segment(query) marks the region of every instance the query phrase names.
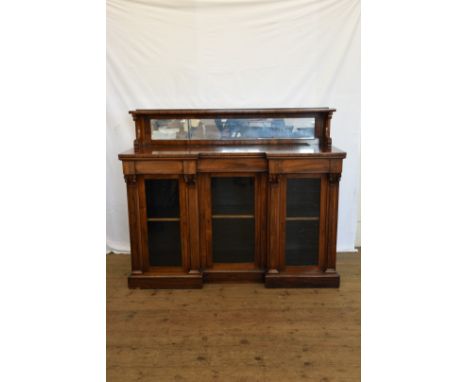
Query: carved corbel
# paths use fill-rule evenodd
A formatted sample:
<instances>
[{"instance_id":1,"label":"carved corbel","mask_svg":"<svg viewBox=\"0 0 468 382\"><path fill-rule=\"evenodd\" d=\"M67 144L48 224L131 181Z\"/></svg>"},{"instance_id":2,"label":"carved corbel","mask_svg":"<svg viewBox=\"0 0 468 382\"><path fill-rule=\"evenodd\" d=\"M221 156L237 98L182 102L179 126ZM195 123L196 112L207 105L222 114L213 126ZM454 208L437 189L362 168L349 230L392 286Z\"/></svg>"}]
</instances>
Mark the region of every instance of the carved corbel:
<instances>
[{"instance_id":1,"label":"carved corbel","mask_svg":"<svg viewBox=\"0 0 468 382\"><path fill-rule=\"evenodd\" d=\"M273 173L268 175L268 179L269 183L274 184L278 184L279 180L279 175L277 173Z\"/></svg>"},{"instance_id":2,"label":"carved corbel","mask_svg":"<svg viewBox=\"0 0 468 382\"><path fill-rule=\"evenodd\" d=\"M328 179L330 184L338 184L339 182L341 177L341 173L329 173L328 175Z\"/></svg>"},{"instance_id":3,"label":"carved corbel","mask_svg":"<svg viewBox=\"0 0 468 382\"><path fill-rule=\"evenodd\" d=\"M137 176L134 174L126 174L125 176L124 174L125 182L128 184L126 185L132 186L136 185L137 180Z\"/></svg>"},{"instance_id":4,"label":"carved corbel","mask_svg":"<svg viewBox=\"0 0 468 382\"><path fill-rule=\"evenodd\" d=\"M184 180L188 186L194 186L196 183L196 174L184 174Z\"/></svg>"}]
</instances>

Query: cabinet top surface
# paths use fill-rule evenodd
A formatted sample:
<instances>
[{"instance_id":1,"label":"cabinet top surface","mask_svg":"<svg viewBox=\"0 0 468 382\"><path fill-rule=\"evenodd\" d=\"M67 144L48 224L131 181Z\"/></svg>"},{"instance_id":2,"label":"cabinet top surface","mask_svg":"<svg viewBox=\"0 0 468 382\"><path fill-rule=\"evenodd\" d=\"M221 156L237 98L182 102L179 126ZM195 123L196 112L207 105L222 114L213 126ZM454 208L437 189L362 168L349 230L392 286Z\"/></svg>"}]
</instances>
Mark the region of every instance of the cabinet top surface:
<instances>
[{"instance_id":1,"label":"cabinet top surface","mask_svg":"<svg viewBox=\"0 0 468 382\"><path fill-rule=\"evenodd\" d=\"M270 114L276 114L307 113L314 113L333 112L337 110L335 109L327 107L317 107L315 108L264 108L230 109L138 109L129 111L130 114L135 115L163 115L167 116L172 115L182 115L190 116L212 114L221 115L226 114L230 115L259 114L265 113Z\"/></svg>"},{"instance_id":2,"label":"cabinet top surface","mask_svg":"<svg viewBox=\"0 0 468 382\"><path fill-rule=\"evenodd\" d=\"M266 145L256 144L248 145L244 144L240 145L233 145L219 146L213 145L169 146L149 147L136 151L132 149L119 154L119 159L124 160L152 159L161 158L177 158L182 157L187 158L210 157L262 157L267 158L310 157L345 158L347 153L337 148L322 149L316 140L311 140L303 143L293 144Z\"/></svg>"}]
</instances>

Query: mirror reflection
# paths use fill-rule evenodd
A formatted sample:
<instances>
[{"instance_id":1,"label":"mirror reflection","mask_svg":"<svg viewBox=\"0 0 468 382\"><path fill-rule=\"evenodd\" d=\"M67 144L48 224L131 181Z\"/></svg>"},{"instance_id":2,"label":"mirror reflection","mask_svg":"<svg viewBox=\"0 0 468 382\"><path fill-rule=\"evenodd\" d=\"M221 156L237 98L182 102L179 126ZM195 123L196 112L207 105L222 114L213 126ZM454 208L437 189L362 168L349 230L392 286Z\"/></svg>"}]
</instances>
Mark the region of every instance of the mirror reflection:
<instances>
[{"instance_id":1,"label":"mirror reflection","mask_svg":"<svg viewBox=\"0 0 468 382\"><path fill-rule=\"evenodd\" d=\"M311 117L304 118L252 118L204 119L173 119L169 120L155 119L151 119L151 134L153 140L162 139L197 139L220 140L227 139L231 140L252 139L314 139L315 131L315 118Z\"/></svg>"},{"instance_id":2,"label":"mirror reflection","mask_svg":"<svg viewBox=\"0 0 468 382\"><path fill-rule=\"evenodd\" d=\"M153 119L150 121L151 127L151 140L177 139L188 139L188 120L184 119Z\"/></svg>"}]
</instances>

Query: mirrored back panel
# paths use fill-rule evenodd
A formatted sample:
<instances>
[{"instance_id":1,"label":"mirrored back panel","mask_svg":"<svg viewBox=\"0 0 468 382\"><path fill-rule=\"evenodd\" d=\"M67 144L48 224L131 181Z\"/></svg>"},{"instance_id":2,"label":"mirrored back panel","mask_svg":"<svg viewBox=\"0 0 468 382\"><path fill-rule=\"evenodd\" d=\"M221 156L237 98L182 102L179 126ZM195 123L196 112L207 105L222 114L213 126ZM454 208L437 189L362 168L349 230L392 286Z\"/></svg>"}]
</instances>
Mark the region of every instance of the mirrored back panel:
<instances>
[{"instance_id":1,"label":"mirrored back panel","mask_svg":"<svg viewBox=\"0 0 468 382\"><path fill-rule=\"evenodd\" d=\"M217 118L195 119L150 119L151 140L245 140L268 139L314 139L315 135L315 117L300 117L298 118Z\"/></svg>"}]
</instances>

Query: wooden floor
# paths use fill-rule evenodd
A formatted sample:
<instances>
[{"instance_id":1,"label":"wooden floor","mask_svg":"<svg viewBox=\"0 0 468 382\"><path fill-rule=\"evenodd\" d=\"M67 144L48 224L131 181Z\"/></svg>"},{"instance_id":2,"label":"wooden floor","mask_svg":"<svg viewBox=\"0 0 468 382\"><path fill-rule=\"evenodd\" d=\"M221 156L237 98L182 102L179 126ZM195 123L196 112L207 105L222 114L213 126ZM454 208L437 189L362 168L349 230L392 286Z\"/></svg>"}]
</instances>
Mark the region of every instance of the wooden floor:
<instances>
[{"instance_id":1,"label":"wooden floor","mask_svg":"<svg viewBox=\"0 0 468 382\"><path fill-rule=\"evenodd\" d=\"M280 382L301 381L360 381L360 256L356 254L339 254L337 267L341 277L341 289L267 289L261 284L209 284L198 290L128 290L126 284L126 276L130 268L130 257L126 255L107 255L107 378L108 382L223 381L276 381Z\"/></svg>"}]
</instances>

